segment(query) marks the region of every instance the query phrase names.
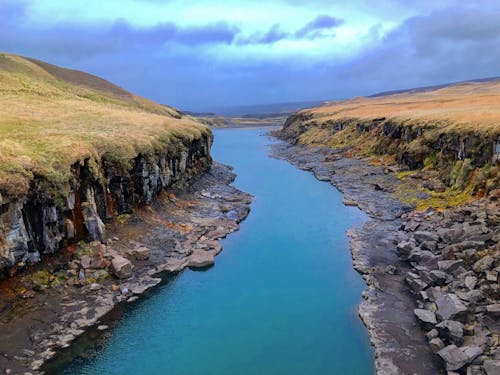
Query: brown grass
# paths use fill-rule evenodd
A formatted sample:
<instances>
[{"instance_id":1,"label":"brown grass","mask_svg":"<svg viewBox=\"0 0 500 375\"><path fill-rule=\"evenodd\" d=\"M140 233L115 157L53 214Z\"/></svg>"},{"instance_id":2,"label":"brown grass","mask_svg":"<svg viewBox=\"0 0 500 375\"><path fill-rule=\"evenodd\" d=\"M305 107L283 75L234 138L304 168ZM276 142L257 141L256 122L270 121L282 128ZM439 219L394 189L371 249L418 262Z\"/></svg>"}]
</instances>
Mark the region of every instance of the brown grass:
<instances>
[{"instance_id":1,"label":"brown grass","mask_svg":"<svg viewBox=\"0 0 500 375\"><path fill-rule=\"evenodd\" d=\"M98 160L104 155L126 163L139 153L149 153L156 149L168 147L170 142L180 139L199 137L202 133L209 132L208 128L189 116L183 116L176 110L134 95L104 80L81 72L68 70L10 54L0 54L0 193L11 195L21 195L26 193L30 182L35 176L43 176L55 184L64 183L69 177L71 164L92 157Z\"/></svg>"},{"instance_id":2,"label":"brown grass","mask_svg":"<svg viewBox=\"0 0 500 375\"><path fill-rule=\"evenodd\" d=\"M438 124L456 129L479 130L488 132L500 129L500 80L482 83L463 83L432 91L407 93L371 98L355 98L348 100L331 102L320 107L304 110L305 113L312 114L316 121L323 121L347 118L372 119L384 117L388 119L419 121L431 124Z\"/></svg>"}]
</instances>

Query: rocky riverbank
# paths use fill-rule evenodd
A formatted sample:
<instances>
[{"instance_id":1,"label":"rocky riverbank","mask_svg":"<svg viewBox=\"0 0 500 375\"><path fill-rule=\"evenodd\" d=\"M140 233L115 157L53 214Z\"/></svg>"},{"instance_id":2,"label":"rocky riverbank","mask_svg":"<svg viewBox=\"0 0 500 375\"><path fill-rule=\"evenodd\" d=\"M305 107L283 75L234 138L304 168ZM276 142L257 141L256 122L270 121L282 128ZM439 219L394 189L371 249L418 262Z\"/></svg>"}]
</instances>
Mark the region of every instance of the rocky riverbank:
<instances>
[{"instance_id":1,"label":"rocky riverbank","mask_svg":"<svg viewBox=\"0 0 500 375\"><path fill-rule=\"evenodd\" d=\"M3 339L0 345L0 368L7 373L43 373L43 364L69 345L77 337L83 334L91 326L107 329L99 323L118 304L134 301L147 290L161 282L163 275L179 272L186 267L203 268L211 266L214 262L214 258L222 249L218 240L238 229L238 223L248 215L252 197L230 186L235 176L228 167L215 163L209 171L191 179L190 184L180 189L172 188L161 193L146 206L135 209L134 214L122 214L107 226L107 240L69 246L56 254L48 257L25 273L3 281L1 286L0 327Z\"/></svg>"},{"instance_id":2,"label":"rocky riverbank","mask_svg":"<svg viewBox=\"0 0 500 375\"><path fill-rule=\"evenodd\" d=\"M402 202L398 193L407 190L406 182L396 177L397 168L382 168L371 163L369 159L355 158L351 153L326 147L317 147L279 143L274 146L273 155L287 160L301 169L312 171L318 179L330 182L345 194L344 203L358 206L372 217L364 226L349 231L354 267L362 274L367 284L359 310L359 314L368 328L375 351L377 374L435 374L455 371L462 374L497 374L500 360L498 314L498 270L500 255L498 242L500 206L498 202L498 192L491 193L489 197L459 208L439 212L430 209L424 212L414 211L414 205Z\"/></svg>"}]
</instances>

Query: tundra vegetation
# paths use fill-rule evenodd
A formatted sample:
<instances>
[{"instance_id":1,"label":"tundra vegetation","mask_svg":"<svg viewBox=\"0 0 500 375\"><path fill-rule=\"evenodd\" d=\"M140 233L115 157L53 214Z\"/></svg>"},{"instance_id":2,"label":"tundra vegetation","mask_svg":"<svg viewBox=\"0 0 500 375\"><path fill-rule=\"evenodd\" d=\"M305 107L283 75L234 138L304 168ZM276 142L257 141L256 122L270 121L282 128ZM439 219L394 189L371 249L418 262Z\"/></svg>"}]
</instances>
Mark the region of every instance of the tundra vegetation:
<instances>
[{"instance_id":1,"label":"tundra vegetation","mask_svg":"<svg viewBox=\"0 0 500 375\"><path fill-rule=\"evenodd\" d=\"M32 59L5 53L0 53L0 196L19 197L26 194L34 178L45 178L56 192L71 176L71 166L86 159L97 161L104 159L119 163L127 168L131 160L139 154L148 155L174 147L184 140L188 141L210 132L207 128L191 117L183 115L174 108L158 104L133 94L109 82L89 74L59 67Z\"/></svg>"},{"instance_id":2,"label":"tundra vegetation","mask_svg":"<svg viewBox=\"0 0 500 375\"><path fill-rule=\"evenodd\" d=\"M345 149L347 155L369 156L376 164L389 165L397 162L404 168L399 171L398 177L409 182L404 191L399 192L401 197L421 209L450 207L465 203L475 197L481 197L500 185L499 163L500 157L500 79L487 82L471 82L458 84L435 90L421 91L416 90L398 94L358 98L341 101L329 102L322 106L304 110L289 118L280 136L298 143ZM420 183L410 183L416 179Z\"/></svg>"}]
</instances>

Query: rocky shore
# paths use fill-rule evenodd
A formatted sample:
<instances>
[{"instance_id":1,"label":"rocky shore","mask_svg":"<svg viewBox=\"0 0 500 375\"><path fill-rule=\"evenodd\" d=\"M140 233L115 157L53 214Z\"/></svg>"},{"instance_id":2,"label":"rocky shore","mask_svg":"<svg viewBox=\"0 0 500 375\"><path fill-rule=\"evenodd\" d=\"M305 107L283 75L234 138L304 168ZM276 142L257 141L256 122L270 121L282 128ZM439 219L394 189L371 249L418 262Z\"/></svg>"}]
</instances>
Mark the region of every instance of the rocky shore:
<instances>
[{"instance_id":1,"label":"rocky shore","mask_svg":"<svg viewBox=\"0 0 500 375\"><path fill-rule=\"evenodd\" d=\"M356 158L344 150L280 143L274 146L273 156L285 159L301 169L312 171L318 179L331 183L344 193L344 204L358 206L372 218L364 226L349 231L354 266L363 276L367 284L359 310L360 315L369 330L378 374L451 374L498 374L500 361L498 312L499 302L498 268L500 264L499 235L500 204L497 190L492 192L489 197L459 208L440 212L430 209L424 212L415 211L413 206L400 200L394 191L404 191L406 182L396 177L397 167L393 169L376 166L367 159Z\"/></svg>"},{"instance_id":2,"label":"rocky shore","mask_svg":"<svg viewBox=\"0 0 500 375\"><path fill-rule=\"evenodd\" d=\"M5 373L43 373L45 363L70 345L72 341L94 325L103 330L108 328L99 322L119 304L134 301L150 288L160 283L164 275L180 272L186 267L205 268L213 265L215 256L222 250L219 240L239 228L238 223L246 217L250 210L251 196L236 189L230 185L235 176L229 167L214 162L208 172L192 178L189 185L177 190L173 187L150 201L150 205L135 209L133 214L120 215L106 227L109 240L71 245L34 266L27 272L3 281L1 286L0 327L3 339L0 343L0 368Z\"/></svg>"}]
</instances>

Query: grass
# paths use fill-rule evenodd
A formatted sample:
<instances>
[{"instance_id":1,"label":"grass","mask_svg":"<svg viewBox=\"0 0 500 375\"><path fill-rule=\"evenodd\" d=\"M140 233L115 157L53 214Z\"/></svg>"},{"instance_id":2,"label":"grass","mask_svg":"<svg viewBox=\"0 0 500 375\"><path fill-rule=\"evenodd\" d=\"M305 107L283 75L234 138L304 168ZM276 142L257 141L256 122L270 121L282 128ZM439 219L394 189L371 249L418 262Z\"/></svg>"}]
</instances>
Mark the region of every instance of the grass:
<instances>
[{"instance_id":1,"label":"grass","mask_svg":"<svg viewBox=\"0 0 500 375\"><path fill-rule=\"evenodd\" d=\"M354 98L349 100L330 102L320 107L302 111L314 115L311 121L322 122L350 118L370 120L382 117L411 125L427 123L429 126L444 129L468 130L488 132L498 132L500 128L500 80L490 82L474 83L463 83L436 90L424 92L398 94L371 98Z\"/></svg>"},{"instance_id":2,"label":"grass","mask_svg":"<svg viewBox=\"0 0 500 375\"><path fill-rule=\"evenodd\" d=\"M441 89L423 92L411 92L371 98L358 98L328 103L322 106L301 111L290 124L290 130L298 132L298 143L328 146L335 149L350 149L354 155L368 157L376 164L389 165L397 161L417 170L399 172L398 177L405 182L397 193L400 199L414 205L419 209L431 207L439 209L460 205L475 197L481 197L499 186L500 180L499 163L486 158L493 151L489 149L495 140L500 141L500 79L491 82L457 84ZM467 159L460 160L450 150L461 141L469 142ZM422 179L441 181L444 191L432 191L423 187ZM401 137L384 136L384 129L389 132L397 130L401 132ZM418 173L422 175L415 180L409 179Z\"/></svg>"},{"instance_id":3,"label":"grass","mask_svg":"<svg viewBox=\"0 0 500 375\"><path fill-rule=\"evenodd\" d=\"M149 154L159 149L165 149L180 140L193 139L209 132L208 128L189 116L183 116L176 110L134 95L100 78L81 72L66 69L11 54L0 53L0 204L1 194L9 196L21 196L27 193L32 178L43 177L56 186L66 183L71 175L70 165L88 158L99 160L103 157L120 162L125 168L138 153Z\"/></svg>"}]
</instances>

